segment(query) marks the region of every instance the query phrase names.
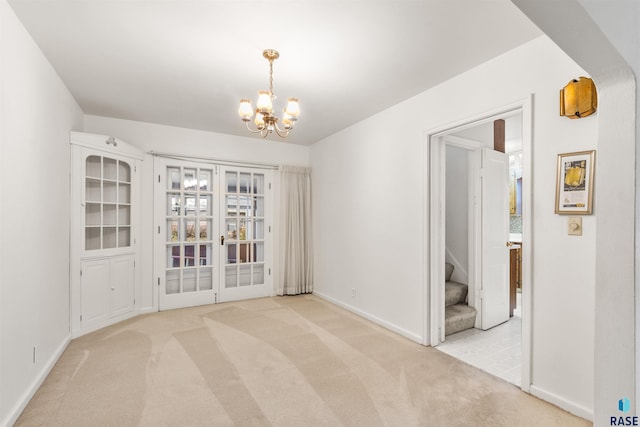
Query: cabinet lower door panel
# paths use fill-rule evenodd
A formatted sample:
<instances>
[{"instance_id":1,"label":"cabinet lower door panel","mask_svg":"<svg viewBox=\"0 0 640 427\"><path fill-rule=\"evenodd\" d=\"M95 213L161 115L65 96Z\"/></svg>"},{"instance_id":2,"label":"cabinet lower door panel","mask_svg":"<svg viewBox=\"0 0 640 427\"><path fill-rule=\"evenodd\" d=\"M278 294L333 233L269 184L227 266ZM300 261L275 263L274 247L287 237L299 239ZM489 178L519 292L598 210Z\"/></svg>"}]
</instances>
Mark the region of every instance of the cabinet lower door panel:
<instances>
[{"instance_id":1,"label":"cabinet lower door panel","mask_svg":"<svg viewBox=\"0 0 640 427\"><path fill-rule=\"evenodd\" d=\"M96 326L104 326L105 322L113 318L127 314L134 310L134 255L126 255L117 257L82 261L81 300L81 329L92 329Z\"/></svg>"},{"instance_id":2,"label":"cabinet lower door panel","mask_svg":"<svg viewBox=\"0 0 640 427\"><path fill-rule=\"evenodd\" d=\"M110 260L110 286L109 290L110 294L110 317L116 317L131 312L134 308L134 260L132 256L114 258Z\"/></svg>"},{"instance_id":3,"label":"cabinet lower door panel","mask_svg":"<svg viewBox=\"0 0 640 427\"><path fill-rule=\"evenodd\" d=\"M109 304L109 260L105 259L98 260L86 261L82 263L81 294L81 324L83 328L89 328L94 325L102 323L108 318Z\"/></svg>"}]
</instances>

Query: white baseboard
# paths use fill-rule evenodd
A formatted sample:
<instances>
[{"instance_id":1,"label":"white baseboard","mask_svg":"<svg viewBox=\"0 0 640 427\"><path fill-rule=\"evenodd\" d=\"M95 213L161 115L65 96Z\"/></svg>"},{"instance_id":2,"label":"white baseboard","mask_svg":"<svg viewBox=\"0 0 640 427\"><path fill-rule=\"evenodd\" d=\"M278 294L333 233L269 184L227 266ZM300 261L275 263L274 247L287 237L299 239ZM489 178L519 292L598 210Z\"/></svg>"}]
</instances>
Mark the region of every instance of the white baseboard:
<instances>
[{"instance_id":1,"label":"white baseboard","mask_svg":"<svg viewBox=\"0 0 640 427\"><path fill-rule=\"evenodd\" d=\"M69 333L56 350L43 366L40 372L32 382L22 396L1 422L0 420L0 426L5 427L14 425L20 415L42 384L51 371L55 364L69 344L71 340L71 336Z\"/></svg>"},{"instance_id":2,"label":"white baseboard","mask_svg":"<svg viewBox=\"0 0 640 427\"><path fill-rule=\"evenodd\" d=\"M157 307L144 307L139 310L138 314L142 315L143 314L155 313L159 311L158 310Z\"/></svg>"},{"instance_id":3,"label":"white baseboard","mask_svg":"<svg viewBox=\"0 0 640 427\"><path fill-rule=\"evenodd\" d=\"M137 316L142 313L136 310L126 314L116 317L107 320L101 323L98 323L88 327L84 328L80 328L76 330L72 330L71 338L76 339L87 334L91 333L104 328L121 322Z\"/></svg>"},{"instance_id":4,"label":"white baseboard","mask_svg":"<svg viewBox=\"0 0 640 427\"><path fill-rule=\"evenodd\" d=\"M530 393L535 396L571 413L587 420L593 421L594 417L593 409L575 403L555 394L542 389L532 384L530 387Z\"/></svg>"},{"instance_id":5,"label":"white baseboard","mask_svg":"<svg viewBox=\"0 0 640 427\"><path fill-rule=\"evenodd\" d=\"M420 344L423 344L423 337L389 322L386 321L368 313L321 293L314 290L312 294L360 316L400 335Z\"/></svg>"}]
</instances>

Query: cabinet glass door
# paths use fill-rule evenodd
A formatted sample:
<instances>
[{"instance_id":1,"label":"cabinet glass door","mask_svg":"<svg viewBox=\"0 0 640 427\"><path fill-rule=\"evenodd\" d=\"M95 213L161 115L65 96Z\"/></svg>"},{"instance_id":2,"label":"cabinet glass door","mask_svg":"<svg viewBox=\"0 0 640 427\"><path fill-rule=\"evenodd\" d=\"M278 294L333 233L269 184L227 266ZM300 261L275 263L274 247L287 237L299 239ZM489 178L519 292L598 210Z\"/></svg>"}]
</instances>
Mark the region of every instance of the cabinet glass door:
<instances>
[{"instance_id":1,"label":"cabinet glass door","mask_svg":"<svg viewBox=\"0 0 640 427\"><path fill-rule=\"evenodd\" d=\"M84 195L83 199L84 209L84 251L93 251L118 248L128 248L132 246L131 229L131 165L126 161L104 156L90 155L85 158Z\"/></svg>"}]
</instances>

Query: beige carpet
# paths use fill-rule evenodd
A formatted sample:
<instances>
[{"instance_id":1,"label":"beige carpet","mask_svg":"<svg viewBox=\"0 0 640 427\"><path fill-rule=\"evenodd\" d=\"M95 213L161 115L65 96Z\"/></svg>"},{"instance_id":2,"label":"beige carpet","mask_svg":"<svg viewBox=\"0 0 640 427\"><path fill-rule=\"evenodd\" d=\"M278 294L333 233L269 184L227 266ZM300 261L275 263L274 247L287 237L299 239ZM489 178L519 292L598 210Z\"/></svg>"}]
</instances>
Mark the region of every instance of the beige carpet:
<instances>
[{"instance_id":1,"label":"beige carpet","mask_svg":"<svg viewBox=\"0 0 640 427\"><path fill-rule=\"evenodd\" d=\"M398 426L587 426L592 424L522 392L514 386L456 360L434 349L421 346L313 296L269 298L162 312L141 316L72 341L43 385L17 422L18 426Z\"/></svg>"}]
</instances>

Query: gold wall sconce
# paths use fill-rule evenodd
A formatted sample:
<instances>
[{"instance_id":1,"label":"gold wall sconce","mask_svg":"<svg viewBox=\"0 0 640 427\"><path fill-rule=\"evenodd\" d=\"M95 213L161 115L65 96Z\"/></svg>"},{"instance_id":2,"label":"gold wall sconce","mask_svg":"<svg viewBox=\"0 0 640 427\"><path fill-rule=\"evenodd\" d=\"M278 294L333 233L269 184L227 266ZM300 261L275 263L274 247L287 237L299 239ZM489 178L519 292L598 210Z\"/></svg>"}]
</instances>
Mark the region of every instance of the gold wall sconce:
<instances>
[{"instance_id":1,"label":"gold wall sconce","mask_svg":"<svg viewBox=\"0 0 640 427\"><path fill-rule=\"evenodd\" d=\"M597 93L595 85L592 79L585 77L580 77L579 80L574 79L569 82L564 88L560 90L560 115L568 117L572 119L581 118L591 115L597 110Z\"/></svg>"}]
</instances>

